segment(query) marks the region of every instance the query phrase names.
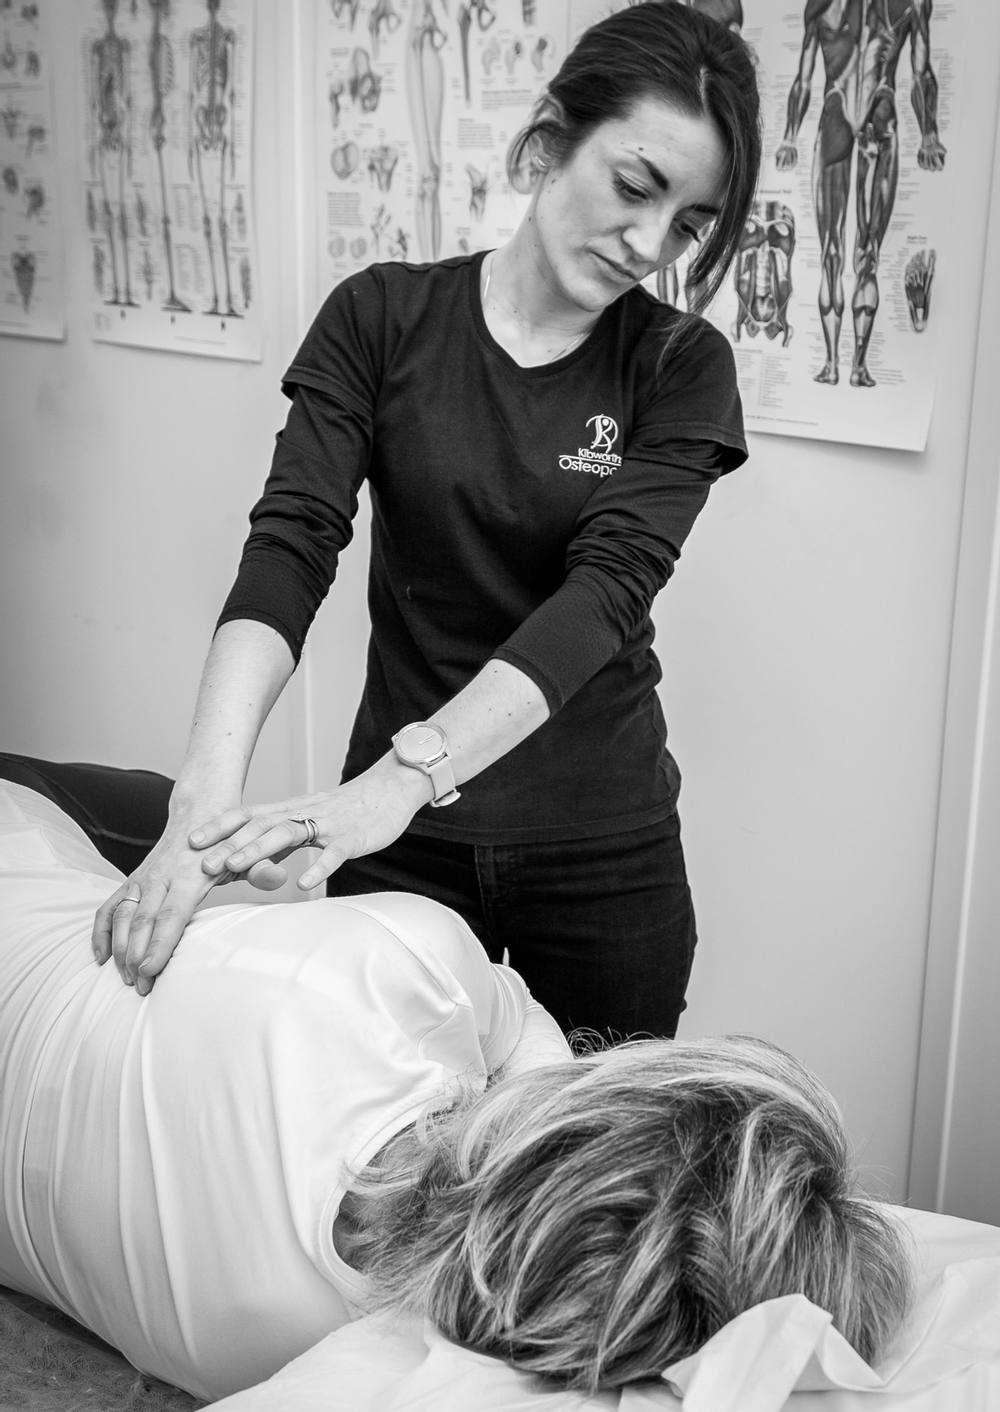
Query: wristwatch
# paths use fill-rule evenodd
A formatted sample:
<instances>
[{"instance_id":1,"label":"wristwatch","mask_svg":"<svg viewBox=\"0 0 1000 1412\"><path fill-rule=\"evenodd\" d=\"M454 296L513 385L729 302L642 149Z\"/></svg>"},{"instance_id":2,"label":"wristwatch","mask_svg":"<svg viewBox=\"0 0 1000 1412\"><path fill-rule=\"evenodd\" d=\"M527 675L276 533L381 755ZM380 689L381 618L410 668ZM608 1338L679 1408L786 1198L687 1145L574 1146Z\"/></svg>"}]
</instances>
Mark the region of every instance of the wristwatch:
<instances>
[{"instance_id":1,"label":"wristwatch","mask_svg":"<svg viewBox=\"0 0 1000 1412\"><path fill-rule=\"evenodd\" d=\"M431 803L436 807L451 804L461 797L455 783L453 764L448 749L447 739L441 728L431 722L415 722L405 726L391 738L396 757L402 764L422 771L431 781L434 793Z\"/></svg>"}]
</instances>

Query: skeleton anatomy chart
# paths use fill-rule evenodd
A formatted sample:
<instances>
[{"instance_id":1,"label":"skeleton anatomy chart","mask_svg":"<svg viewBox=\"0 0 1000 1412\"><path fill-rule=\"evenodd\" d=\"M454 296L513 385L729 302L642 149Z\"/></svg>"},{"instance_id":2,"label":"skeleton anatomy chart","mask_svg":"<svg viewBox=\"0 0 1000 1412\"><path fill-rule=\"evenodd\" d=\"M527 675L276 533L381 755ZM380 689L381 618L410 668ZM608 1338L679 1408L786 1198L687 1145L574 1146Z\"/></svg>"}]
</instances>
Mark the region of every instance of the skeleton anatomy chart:
<instances>
[{"instance_id":1,"label":"skeleton anatomy chart","mask_svg":"<svg viewBox=\"0 0 1000 1412\"><path fill-rule=\"evenodd\" d=\"M759 192L733 271L709 314L734 347L748 427L754 430L917 450L925 445L934 388L934 299L944 293L960 227L950 221L948 149L956 102L956 60L972 26L962 30L956 0L859 0L680 0L743 32L759 58L764 103L765 151ZM524 203L503 172L506 144L526 119L536 94L584 27L623 5L619 0L318 0L316 53L320 132L318 178L322 193L320 289L377 259L428 260L497 244L513 229ZM663 273L651 286L661 298L684 305L687 267Z\"/></svg>"},{"instance_id":2,"label":"skeleton anatomy chart","mask_svg":"<svg viewBox=\"0 0 1000 1412\"><path fill-rule=\"evenodd\" d=\"M93 337L101 340L250 360L260 358L261 331L256 298L257 262L252 217L252 94L253 0L87 0L82 36L84 175L82 197L89 241Z\"/></svg>"},{"instance_id":3,"label":"skeleton anatomy chart","mask_svg":"<svg viewBox=\"0 0 1000 1412\"><path fill-rule=\"evenodd\" d=\"M66 325L63 239L55 154L51 46L48 40L49 6L44 3L25 3L21 0L0 0L0 333L59 339L65 336Z\"/></svg>"}]
</instances>

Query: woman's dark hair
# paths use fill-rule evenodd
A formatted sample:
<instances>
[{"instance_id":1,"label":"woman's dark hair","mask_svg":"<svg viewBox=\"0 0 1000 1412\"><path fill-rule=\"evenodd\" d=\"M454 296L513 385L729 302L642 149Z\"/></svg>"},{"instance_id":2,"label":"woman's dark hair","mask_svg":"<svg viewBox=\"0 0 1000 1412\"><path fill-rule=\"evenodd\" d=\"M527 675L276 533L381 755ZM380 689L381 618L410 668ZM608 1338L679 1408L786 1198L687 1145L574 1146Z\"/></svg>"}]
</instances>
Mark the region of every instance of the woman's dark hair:
<instances>
[{"instance_id":1,"label":"woman's dark hair","mask_svg":"<svg viewBox=\"0 0 1000 1412\"><path fill-rule=\"evenodd\" d=\"M736 253L753 200L761 159L760 105L754 58L746 42L733 30L676 0L654 0L624 9L587 29L564 61L525 127L514 139L507 156L508 175L515 182L533 151L549 163L563 163L601 124L624 118L638 102L651 97L666 103L689 117L707 117L719 132L727 154L727 168L718 216L689 270L689 301L700 311L716 294Z\"/></svg>"}]
</instances>

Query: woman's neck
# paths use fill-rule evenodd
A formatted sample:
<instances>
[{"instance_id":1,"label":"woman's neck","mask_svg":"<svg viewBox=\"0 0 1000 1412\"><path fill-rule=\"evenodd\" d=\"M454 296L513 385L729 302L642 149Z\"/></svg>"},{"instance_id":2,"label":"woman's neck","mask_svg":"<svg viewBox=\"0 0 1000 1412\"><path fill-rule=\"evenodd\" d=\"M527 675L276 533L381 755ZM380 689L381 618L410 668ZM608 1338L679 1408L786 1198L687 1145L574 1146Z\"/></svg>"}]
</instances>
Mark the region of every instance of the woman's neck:
<instances>
[{"instance_id":1,"label":"woman's neck","mask_svg":"<svg viewBox=\"0 0 1000 1412\"><path fill-rule=\"evenodd\" d=\"M481 268L480 291L484 319L493 338L522 366L534 366L557 361L583 343L600 316L564 305L560 308L542 281L518 264L510 245L487 254Z\"/></svg>"}]
</instances>

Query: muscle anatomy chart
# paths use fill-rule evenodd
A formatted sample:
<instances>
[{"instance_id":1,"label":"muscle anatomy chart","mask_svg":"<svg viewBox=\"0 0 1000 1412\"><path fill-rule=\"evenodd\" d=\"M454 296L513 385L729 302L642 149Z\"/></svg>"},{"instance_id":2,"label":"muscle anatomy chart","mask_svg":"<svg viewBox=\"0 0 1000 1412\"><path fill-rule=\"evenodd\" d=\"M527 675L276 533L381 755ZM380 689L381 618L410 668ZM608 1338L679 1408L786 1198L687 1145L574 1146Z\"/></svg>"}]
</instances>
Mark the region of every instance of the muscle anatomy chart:
<instances>
[{"instance_id":1,"label":"muscle anatomy chart","mask_svg":"<svg viewBox=\"0 0 1000 1412\"><path fill-rule=\"evenodd\" d=\"M957 118L956 68L973 27L961 21L957 4L936 0L798 0L780 10L768 0L744 0L743 33L756 48L766 75L766 149L757 210L743 243L733 286L711 315L733 340L749 427L760 430L916 450L925 446L933 402L936 351L933 339L921 338L929 318L931 285L937 269L944 288L949 261L957 256L951 209L948 152Z\"/></svg>"},{"instance_id":2,"label":"muscle anatomy chart","mask_svg":"<svg viewBox=\"0 0 1000 1412\"><path fill-rule=\"evenodd\" d=\"M64 256L59 189L57 184L50 40L50 4L26 4L0 6L0 333L56 339L66 336Z\"/></svg>"},{"instance_id":3,"label":"muscle anatomy chart","mask_svg":"<svg viewBox=\"0 0 1000 1412\"><path fill-rule=\"evenodd\" d=\"M939 275L943 287L955 248L947 151L958 115L956 72L964 45L974 41L973 25L954 0L727 0L681 0L743 33L758 57L764 113L765 152L759 190L729 282L707 312L733 344L747 424L752 430L917 450L925 443L934 399L935 341L918 337L928 325L932 282ZM661 298L683 305L689 292L686 261L663 273L654 286ZM579 28L611 9L597 0L571 0Z\"/></svg>"},{"instance_id":4,"label":"muscle anatomy chart","mask_svg":"<svg viewBox=\"0 0 1000 1412\"><path fill-rule=\"evenodd\" d=\"M97 339L193 353L254 360L260 357L261 330L254 299L257 263L252 224L251 152L253 0L87 0L82 36L84 175L82 199L90 248L92 333Z\"/></svg>"}]
</instances>

